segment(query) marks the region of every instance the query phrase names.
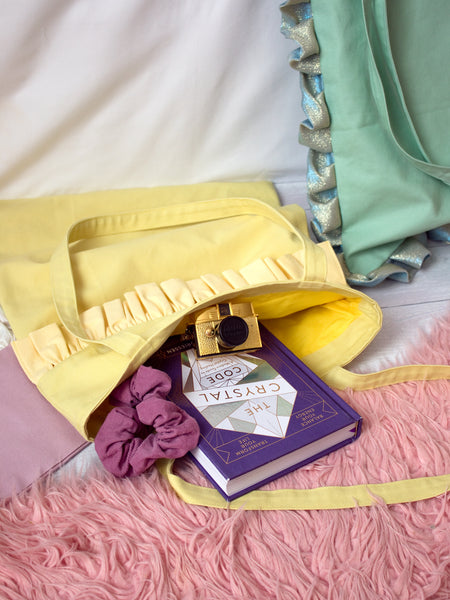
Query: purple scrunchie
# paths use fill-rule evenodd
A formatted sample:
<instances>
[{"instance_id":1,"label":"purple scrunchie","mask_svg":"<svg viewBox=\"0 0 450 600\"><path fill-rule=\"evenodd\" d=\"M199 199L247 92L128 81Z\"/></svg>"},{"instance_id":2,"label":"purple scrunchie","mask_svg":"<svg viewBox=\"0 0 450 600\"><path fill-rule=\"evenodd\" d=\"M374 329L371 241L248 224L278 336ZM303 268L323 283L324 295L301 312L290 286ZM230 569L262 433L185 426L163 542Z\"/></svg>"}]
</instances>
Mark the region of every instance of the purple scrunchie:
<instances>
[{"instance_id":1,"label":"purple scrunchie","mask_svg":"<svg viewBox=\"0 0 450 600\"><path fill-rule=\"evenodd\" d=\"M95 448L102 463L108 471L119 477L135 476L141 474L151 467L157 458L177 458L183 456L197 445L200 431L197 421L173 402L166 400L166 396L171 388L171 380L167 374L151 367L141 366L132 377L126 380L115 389L109 399L114 408L107 415L95 438Z\"/></svg>"}]
</instances>

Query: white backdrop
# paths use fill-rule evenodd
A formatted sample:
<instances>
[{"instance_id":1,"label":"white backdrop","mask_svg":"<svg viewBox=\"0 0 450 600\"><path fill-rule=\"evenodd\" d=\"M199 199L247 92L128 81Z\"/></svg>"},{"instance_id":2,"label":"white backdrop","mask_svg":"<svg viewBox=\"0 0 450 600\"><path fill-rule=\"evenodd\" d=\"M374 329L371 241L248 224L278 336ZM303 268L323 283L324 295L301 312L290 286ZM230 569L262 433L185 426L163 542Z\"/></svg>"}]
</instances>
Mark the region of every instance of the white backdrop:
<instances>
[{"instance_id":1,"label":"white backdrop","mask_svg":"<svg viewBox=\"0 0 450 600\"><path fill-rule=\"evenodd\" d=\"M297 143L298 126L303 117L298 74L289 67L288 56L294 45L280 34L281 17L277 0L1 0L0 25L2 44L0 63L0 198L30 197L58 193L221 180L268 179L284 183L305 181L306 150Z\"/></svg>"}]
</instances>

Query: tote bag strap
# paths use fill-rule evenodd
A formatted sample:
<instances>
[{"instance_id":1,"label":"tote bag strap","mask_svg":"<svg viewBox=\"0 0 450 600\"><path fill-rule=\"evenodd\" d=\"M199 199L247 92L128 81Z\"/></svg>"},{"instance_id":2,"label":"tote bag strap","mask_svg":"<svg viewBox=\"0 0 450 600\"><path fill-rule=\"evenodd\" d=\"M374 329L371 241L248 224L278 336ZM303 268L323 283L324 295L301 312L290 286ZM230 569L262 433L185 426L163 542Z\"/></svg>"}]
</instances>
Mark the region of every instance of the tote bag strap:
<instances>
[{"instance_id":1,"label":"tote bag strap","mask_svg":"<svg viewBox=\"0 0 450 600\"><path fill-rule=\"evenodd\" d=\"M326 374L323 378L329 386L341 390L351 388L357 391L361 391L414 380L419 381L445 379L450 379L450 365L404 365L390 368L377 372L362 374L352 372L342 367L336 366Z\"/></svg>"},{"instance_id":2,"label":"tote bag strap","mask_svg":"<svg viewBox=\"0 0 450 600\"><path fill-rule=\"evenodd\" d=\"M373 505L379 500L388 504L394 504L410 502L428 499L445 493L450 487L450 474L396 481L384 483L343 486L328 486L317 488L303 489L256 490L230 502L226 501L217 490L189 483L173 472L173 460L165 459L157 462L159 471L167 480L178 496L184 501L189 504L237 510L310 510L339 509Z\"/></svg>"},{"instance_id":3,"label":"tote bag strap","mask_svg":"<svg viewBox=\"0 0 450 600\"><path fill-rule=\"evenodd\" d=\"M71 262L71 245L76 241L127 232L149 231L159 229L211 221L224 218L246 215L257 215L262 216L280 225L288 231L304 246L304 239L294 225L278 211L261 201L249 198L230 198L196 202L167 207L159 207L146 210L88 218L75 223L68 231L65 238L52 255L50 266L53 299L60 321L73 335L85 341L103 345L128 356L134 356L145 342L141 337L125 330L102 340L94 341L88 338L80 319L77 300L77 292ZM311 244L309 252L317 255L314 261L318 268L322 267L325 277L326 271L326 261L321 249Z\"/></svg>"},{"instance_id":4,"label":"tote bag strap","mask_svg":"<svg viewBox=\"0 0 450 600\"><path fill-rule=\"evenodd\" d=\"M387 504L393 504L411 502L427 499L446 493L450 488L450 474L402 480L384 483L343 486L330 486L307 489L255 490L229 503L214 489L189 483L173 472L173 460L159 461L158 467L161 473L168 481L179 497L187 503L209 507L248 510L317 510L350 508L360 506L370 506L380 499ZM341 389L349 387L359 391L412 380L450 379L450 365L407 365L369 374L356 374L338 366L332 370L325 379L328 384Z\"/></svg>"},{"instance_id":5,"label":"tote bag strap","mask_svg":"<svg viewBox=\"0 0 450 600\"><path fill-rule=\"evenodd\" d=\"M367 41L370 53L369 58L369 66L373 90L373 94L379 110L385 121L386 128L404 157L416 168L448 185L450 184L450 166L434 164L430 161L415 129L406 105L390 46L389 35L389 29L386 6L386 0L362 0L362 4Z\"/></svg>"}]
</instances>

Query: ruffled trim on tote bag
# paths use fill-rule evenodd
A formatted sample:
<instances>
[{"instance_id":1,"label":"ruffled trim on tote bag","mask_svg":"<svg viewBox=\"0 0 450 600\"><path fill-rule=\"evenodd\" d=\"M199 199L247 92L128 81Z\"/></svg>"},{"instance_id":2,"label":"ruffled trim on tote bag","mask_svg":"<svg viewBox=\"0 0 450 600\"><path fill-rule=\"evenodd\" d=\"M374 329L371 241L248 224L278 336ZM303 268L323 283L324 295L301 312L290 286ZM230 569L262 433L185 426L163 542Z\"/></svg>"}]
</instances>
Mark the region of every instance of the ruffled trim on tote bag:
<instances>
[{"instance_id":1,"label":"ruffled trim on tote bag","mask_svg":"<svg viewBox=\"0 0 450 600\"><path fill-rule=\"evenodd\" d=\"M172 279L158 283L152 282L138 285L121 298L114 299L99 306L95 306L81 313L80 317L89 339L101 340L139 323L163 317L190 307L209 299L213 300L217 295L247 288L248 286L264 283L302 279L305 273L303 254L300 250L293 254L288 254L275 259L268 257L259 259L237 271L231 269L219 274L205 274L194 280L186 281L179 279ZM16 350L20 349L22 367L31 381L37 383L42 375L67 358L86 347L87 343L73 335L60 323L52 323L30 333L27 337L12 343Z\"/></svg>"},{"instance_id":2,"label":"ruffled trim on tote bag","mask_svg":"<svg viewBox=\"0 0 450 600\"><path fill-rule=\"evenodd\" d=\"M302 107L307 118L300 124L299 142L309 148L307 170L307 187L308 201L313 215L311 227L318 241L329 241L333 247L340 262L348 283L352 285L372 287L389 278L409 283L431 253L425 246L426 235L410 237L401 244L382 265L368 274L354 273L350 272L345 262L342 245L342 225L330 128L330 118L321 70L319 45L316 37L310 0L287 0L280 5L282 16L281 32L287 37L299 43L299 47L290 54L290 66L300 73L300 85L302 93ZM429 238L439 240L450 241L448 231L440 227L438 232L429 232Z\"/></svg>"}]
</instances>

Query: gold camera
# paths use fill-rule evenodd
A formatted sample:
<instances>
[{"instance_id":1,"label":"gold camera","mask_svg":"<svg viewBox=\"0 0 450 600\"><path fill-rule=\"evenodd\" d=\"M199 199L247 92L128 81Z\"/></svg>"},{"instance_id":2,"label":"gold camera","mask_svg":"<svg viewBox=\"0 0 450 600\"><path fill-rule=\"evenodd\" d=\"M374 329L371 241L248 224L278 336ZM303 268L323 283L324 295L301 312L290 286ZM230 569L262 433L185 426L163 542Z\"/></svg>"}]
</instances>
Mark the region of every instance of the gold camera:
<instances>
[{"instance_id":1,"label":"gold camera","mask_svg":"<svg viewBox=\"0 0 450 600\"><path fill-rule=\"evenodd\" d=\"M202 357L233 352L241 352L254 350L262 346L257 318L251 303L219 303L197 313L193 324L189 327L194 339L194 343L198 356Z\"/></svg>"}]
</instances>

